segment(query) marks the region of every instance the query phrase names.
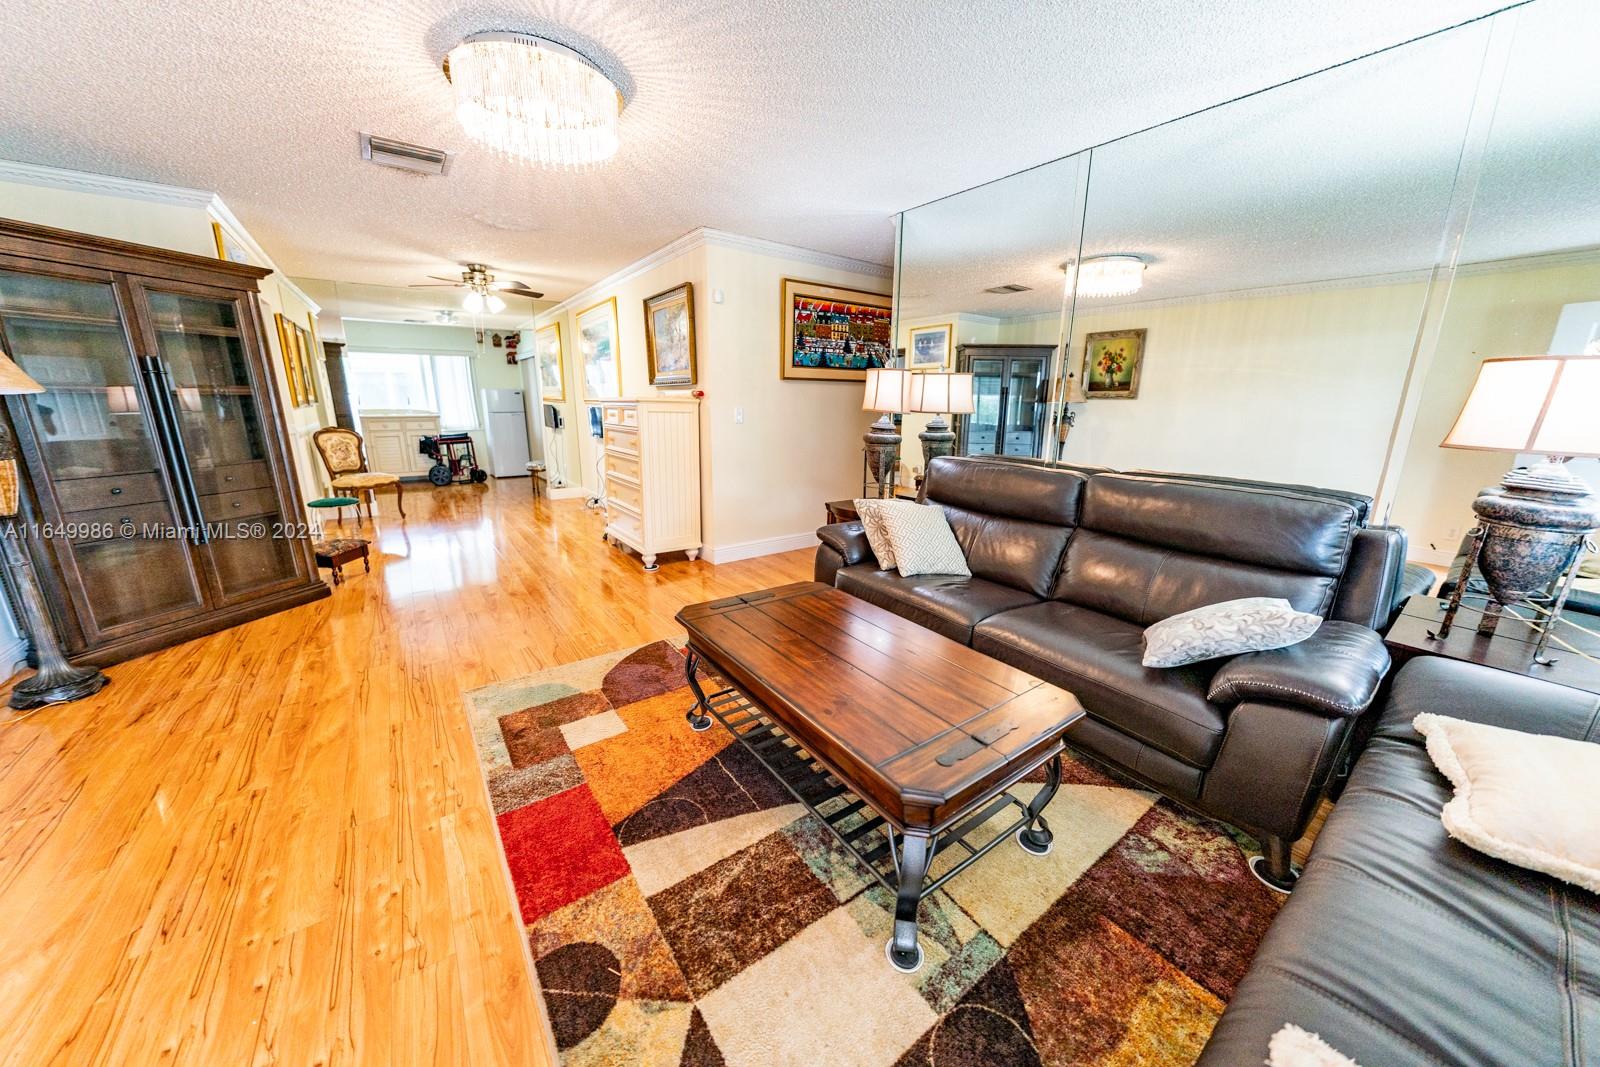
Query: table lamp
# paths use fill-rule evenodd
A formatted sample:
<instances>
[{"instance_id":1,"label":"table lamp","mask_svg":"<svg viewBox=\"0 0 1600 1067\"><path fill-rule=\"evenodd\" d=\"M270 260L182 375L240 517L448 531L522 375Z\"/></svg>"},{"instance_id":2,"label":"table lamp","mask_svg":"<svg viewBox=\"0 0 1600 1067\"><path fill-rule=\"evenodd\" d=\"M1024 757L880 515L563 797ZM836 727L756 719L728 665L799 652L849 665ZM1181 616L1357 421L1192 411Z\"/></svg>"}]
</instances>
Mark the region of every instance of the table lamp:
<instances>
[{"instance_id":1,"label":"table lamp","mask_svg":"<svg viewBox=\"0 0 1600 1067\"><path fill-rule=\"evenodd\" d=\"M864 436L865 456L864 491L869 477L876 484L878 498L893 495L895 475L898 466L901 437L892 420L892 414L905 411L907 407L908 380L913 376L904 369L877 368L866 371L865 391L862 411L880 411L880 416L869 428Z\"/></svg>"},{"instance_id":2,"label":"table lamp","mask_svg":"<svg viewBox=\"0 0 1600 1067\"><path fill-rule=\"evenodd\" d=\"M910 375L908 411L933 415L926 428L918 435L921 444L925 471L933 458L953 454L956 435L944 418L946 414L956 415L971 414L975 410L973 375L969 373L925 372Z\"/></svg>"},{"instance_id":3,"label":"table lamp","mask_svg":"<svg viewBox=\"0 0 1600 1067\"><path fill-rule=\"evenodd\" d=\"M93 667L74 667L67 661L46 608L30 558L15 523L20 504L20 488L15 445L8 420L0 416L0 539L4 539L3 560L5 573L20 620L32 644L37 664L36 673L15 685L8 704L18 710L80 699L99 691L110 679ZM0 395L38 394L47 391L10 359L0 354Z\"/></svg>"},{"instance_id":4,"label":"table lamp","mask_svg":"<svg viewBox=\"0 0 1600 1067\"><path fill-rule=\"evenodd\" d=\"M1545 461L1510 471L1499 485L1482 489L1472 506L1481 523L1472 532L1468 558L1437 636L1447 636L1474 567L1482 574L1491 596L1477 630L1491 636L1504 608L1554 584L1566 573L1550 619L1558 619L1586 540L1600 525L1600 499L1564 466L1571 457L1600 455L1600 355L1511 357L1485 360L1464 406L1442 447L1539 454ZM1534 658L1541 663L1551 625L1545 624Z\"/></svg>"}]
</instances>

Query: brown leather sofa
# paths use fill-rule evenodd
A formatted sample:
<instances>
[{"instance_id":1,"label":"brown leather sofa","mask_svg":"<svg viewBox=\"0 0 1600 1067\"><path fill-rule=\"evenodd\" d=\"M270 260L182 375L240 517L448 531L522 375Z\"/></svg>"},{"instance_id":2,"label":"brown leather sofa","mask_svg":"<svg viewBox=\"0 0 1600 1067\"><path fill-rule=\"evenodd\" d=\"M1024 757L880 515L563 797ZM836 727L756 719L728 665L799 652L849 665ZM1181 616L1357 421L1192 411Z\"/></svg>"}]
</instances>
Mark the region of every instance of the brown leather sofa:
<instances>
[{"instance_id":1,"label":"brown leather sofa","mask_svg":"<svg viewBox=\"0 0 1600 1067\"><path fill-rule=\"evenodd\" d=\"M1600 1062L1600 896L1478 853L1447 837L1439 813L1453 793L1410 723L1424 711L1535 733L1600 742L1600 699L1596 695L1480 666L1430 657L1412 661L1397 673L1373 737L1360 756L1337 805L1319 833L1303 878L1271 927L1198 1062L1204 1067L1263 1063L1271 1035L1287 1022L1314 1032L1358 1063L1372 1067L1436 1067L1440 1065L1575 1065Z\"/></svg>"},{"instance_id":2,"label":"brown leather sofa","mask_svg":"<svg viewBox=\"0 0 1600 1067\"><path fill-rule=\"evenodd\" d=\"M815 577L1075 692L1088 714L1070 733L1069 742L1174 799L1240 827L1262 841L1265 863L1254 865L1260 877L1283 889L1294 882L1289 845L1301 836L1341 757L1356 718L1370 706L1390 660L1373 627L1387 619L1405 552L1362 526L1366 510L1351 501L1286 487L1217 484L1189 476L1093 472L943 456L932 463L922 489L926 501L942 506L974 574L907 578L878 569L858 521L821 528ZM1281 597L1328 620L1311 639L1290 648L1162 670L1141 666L1143 629L1155 621L1205 604L1261 594ZM1383 550L1363 551L1364 539Z\"/></svg>"}]
</instances>

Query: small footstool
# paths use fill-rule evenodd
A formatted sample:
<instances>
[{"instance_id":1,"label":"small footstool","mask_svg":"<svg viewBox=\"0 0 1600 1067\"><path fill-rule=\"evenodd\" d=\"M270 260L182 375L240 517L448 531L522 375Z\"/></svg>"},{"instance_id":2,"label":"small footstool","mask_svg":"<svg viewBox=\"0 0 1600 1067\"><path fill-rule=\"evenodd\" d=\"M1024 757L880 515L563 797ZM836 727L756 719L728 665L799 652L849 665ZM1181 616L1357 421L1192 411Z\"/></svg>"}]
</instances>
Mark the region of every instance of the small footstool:
<instances>
[{"instance_id":1,"label":"small footstool","mask_svg":"<svg viewBox=\"0 0 1600 1067\"><path fill-rule=\"evenodd\" d=\"M335 496L316 499L309 502L308 507L321 509L332 508L337 508L339 521L343 525L343 508L348 507L356 507L358 526L361 520L358 498L342 496Z\"/></svg>"},{"instance_id":2,"label":"small footstool","mask_svg":"<svg viewBox=\"0 0 1600 1067\"><path fill-rule=\"evenodd\" d=\"M359 558L363 562L364 570L370 574L369 544L368 540L357 538L338 538L314 543L313 547L317 565L331 569L334 586L342 584L342 566Z\"/></svg>"}]
</instances>

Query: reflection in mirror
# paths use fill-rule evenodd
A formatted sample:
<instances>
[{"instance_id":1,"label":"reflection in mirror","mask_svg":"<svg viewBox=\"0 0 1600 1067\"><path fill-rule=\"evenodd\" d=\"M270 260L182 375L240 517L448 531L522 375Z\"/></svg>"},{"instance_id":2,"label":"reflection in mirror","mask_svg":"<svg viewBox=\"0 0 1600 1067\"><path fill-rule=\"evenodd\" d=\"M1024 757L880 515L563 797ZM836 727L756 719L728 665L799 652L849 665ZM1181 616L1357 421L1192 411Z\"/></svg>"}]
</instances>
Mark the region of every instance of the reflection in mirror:
<instances>
[{"instance_id":1,"label":"reflection in mirror","mask_svg":"<svg viewBox=\"0 0 1600 1067\"><path fill-rule=\"evenodd\" d=\"M1060 335L1065 276L1061 267L1077 255L1084 157L1073 156L911 210L901 216L896 335L913 369L950 369L974 374L974 412L953 418L959 451L1040 456L1050 419L1049 380ZM925 465L917 435L925 429L931 414L910 413L903 422L902 482L908 486Z\"/></svg>"},{"instance_id":2,"label":"reflection in mirror","mask_svg":"<svg viewBox=\"0 0 1600 1067\"><path fill-rule=\"evenodd\" d=\"M1600 82L1594 71L1594 43L1600 40L1600 7L1577 0L1546 0L1496 17L1496 31L1510 39L1472 211L1461 242L1460 261L1440 325L1439 341L1422 386L1415 422L1405 442L1393 519L1410 530L1414 557L1449 564L1474 517L1469 507L1480 488L1497 483L1511 466L1530 463L1534 456L1440 448L1485 358L1541 354L1600 353L1600 183L1595 176L1600 154ZM1571 462L1570 471L1600 489L1600 463L1588 458Z\"/></svg>"},{"instance_id":3,"label":"reflection in mirror","mask_svg":"<svg viewBox=\"0 0 1600 1067\"><path fill-rule=\"evenodd\" d=\"M1070 360L1084 370L1087 397L1064 451L1067 461L1315 484L1370 493L1377 484L1440 247L1489 28L1480 23L1350 64L1095 149L1082 234L1085 276L1077 288ZM1136 256L1145 265L1135 294L1097 296L1088 291L1088 269L1107 255Z\"/></svg>"}]
</instances>

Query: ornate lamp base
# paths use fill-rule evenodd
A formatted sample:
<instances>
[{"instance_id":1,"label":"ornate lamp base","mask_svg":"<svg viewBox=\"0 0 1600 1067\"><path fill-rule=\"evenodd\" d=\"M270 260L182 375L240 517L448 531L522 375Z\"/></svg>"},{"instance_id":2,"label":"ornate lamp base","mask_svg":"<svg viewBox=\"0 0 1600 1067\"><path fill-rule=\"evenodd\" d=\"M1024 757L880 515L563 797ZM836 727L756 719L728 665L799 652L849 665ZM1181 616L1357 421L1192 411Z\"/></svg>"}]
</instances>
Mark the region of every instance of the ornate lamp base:
<instances>
[{"instance_id":1,"label":"ornate lamp base","mask_svg":"<svg viewBox=\"0 0 1600 1067\"><path fill-rule=\"evenodd\" d=\"M924 460L924 472L935 458L954 454L955 434L946 421L943 414L936 414L923 431L918 434Z\"/></svg>"},{"instance_id":2,"label":"ornate lamp base","mask_svg":"<svg viewBox=\"0 0 1600 1067\"><path fill-rule=\"evenodd\" d=\"M1 520L5 569L23 628L33 644L38 664L38 672L14 686L8 702L11 708L25 710L49 704L76 700L92 695L109 684L109 678L93 667L73 667L63 654L39 590L32 564L10 517Z\"/></svg>"},{"instance_id":3,"label":"ornate lamp base","mask_svg":"<svg viewBox=\"0 0 1600 1067\"><path fill-rule=\"evenodd\" d=\"M899 448L902 438L895 428L889 414L885 413L870 427L864 436L865 452L865 464L867 475L876 485L878 498L894 495L895 475L899 460Z\"/></svg>"},{"instance_id":4,"label":"ornate lamp base","mask_svg":"<svg viewBox=\"0 0 1600 1067\"><path fill-rule=\"evenodd\" d=\"M13 709L26 710L50 704L73 701L92 695L110 683L108 677L95 668L65 665L63 669L47 673L43 670L17 684L13 689L8 702Z\"/></svg>"}]
</instances>

